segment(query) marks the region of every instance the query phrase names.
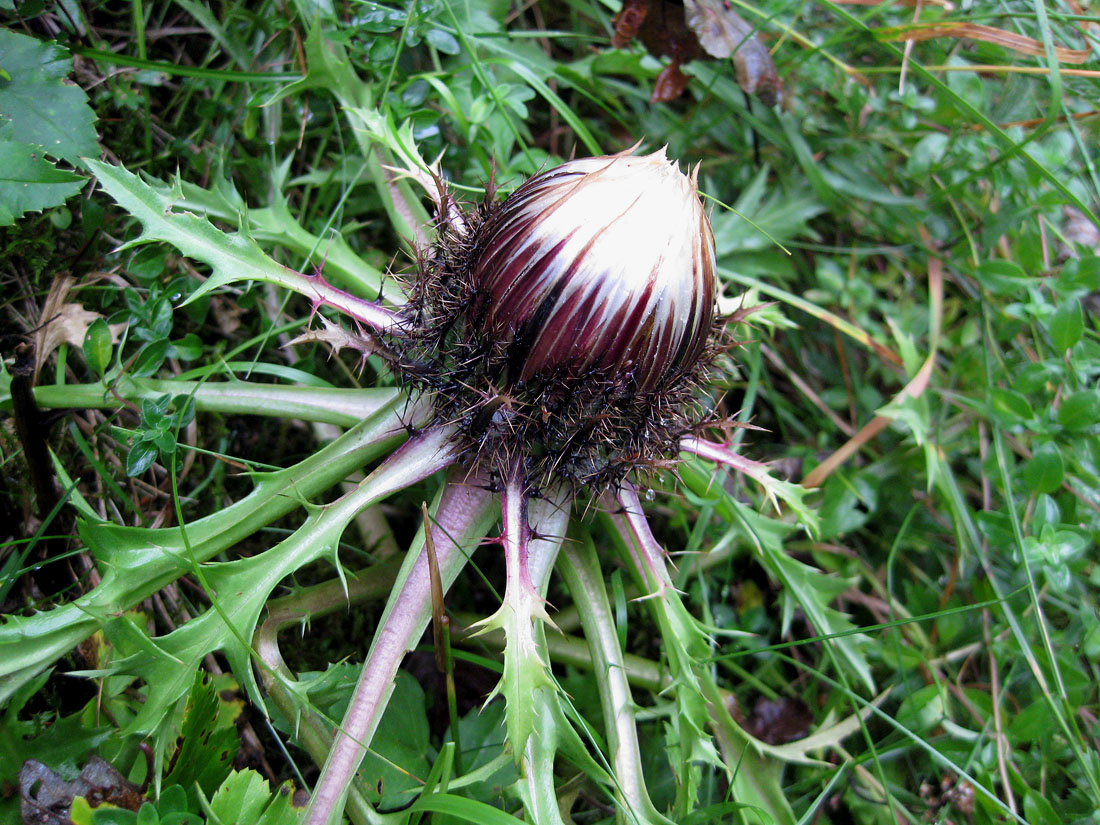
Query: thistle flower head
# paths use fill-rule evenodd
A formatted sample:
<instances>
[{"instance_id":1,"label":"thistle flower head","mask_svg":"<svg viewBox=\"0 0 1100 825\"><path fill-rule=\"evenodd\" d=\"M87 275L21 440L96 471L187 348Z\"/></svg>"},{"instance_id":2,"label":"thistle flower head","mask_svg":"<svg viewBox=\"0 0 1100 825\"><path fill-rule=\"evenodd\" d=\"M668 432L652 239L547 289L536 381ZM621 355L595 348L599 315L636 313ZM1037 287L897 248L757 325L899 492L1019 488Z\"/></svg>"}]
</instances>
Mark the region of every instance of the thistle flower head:
<instances>
[{"instance_id":1,"label":"thistle flower head","mask_svg":"<svg viewBox=\"0 0 1100 825\"><path fill-rule=\"evenodd\" d=\"M620 155L571 161L532 178L513 193L483 229L483 239L471 275L483 307L484 323L493 335L510 338L510 361L519 368L509 379L524 383L564 365L580 371L593 367L617 369L625 383L644 393L660 385L664 377L698 361L712 326L715 288L713 237L693 180L683 175L662 150L647 156Z\"/></svg>"},{"instance_id":2,"label":"thistle flower head","mask_svg":"<svg viewBox=\"0 0 1100 825\"><path fill-rule=\"evenodd\" d=\"M534 486L562 479L585 485L615 483L633 469L676 457L678 438L691 428L694 387L707 365L715 328L715 261L713 236L695 186L662 151L642 157L627 153L571 161L530 178L499 205L488 201L458 224L443 220L438 243L422 254L417 285L409 305L398 369L408 382L433 394L437 418L457 426L468 461L500 468L520 460Z\"/></svg>"}]
</instances>

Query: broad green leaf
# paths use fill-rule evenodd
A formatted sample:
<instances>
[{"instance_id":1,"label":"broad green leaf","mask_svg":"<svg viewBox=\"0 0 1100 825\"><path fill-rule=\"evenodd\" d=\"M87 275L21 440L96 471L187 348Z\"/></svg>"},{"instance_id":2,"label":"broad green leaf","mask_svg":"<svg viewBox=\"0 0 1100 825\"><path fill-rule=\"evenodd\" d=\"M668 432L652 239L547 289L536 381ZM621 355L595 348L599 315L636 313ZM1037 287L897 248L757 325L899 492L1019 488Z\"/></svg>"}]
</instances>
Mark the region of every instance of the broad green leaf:
<instances>
[{"instance_id":1,"label":"broad green leaf","mask_svg":"<svg viewBox=\"0 0 1100 825\"><path fill-rule=\"evenodd\" d=\"M41 156L42 152L37 146L23 142L0 142L0 226L11 225L26 213L38 211L64 203L68 198L77 193L84 184L84 180L73 173L56 168L52 163Z\"/></svg>"},{"instance_id":2,"label":"broad green leaf","mask_svg":"<svg viewBox=\"0 0 1100 825\"><path fill-rule=\"evenodd\" d=\"M1084 332L1084 316L1080 300L1075 297L1071 297L1060 304L1051 318L1049 324L1049 331L1053 345L1060 353L1073 348L1081 338Z\"/></svg>"},{"instance_id":3,"label":"broad green leaf","mask_svg":"<svg viewBox=\"0 0 1100 825\"><path fill-rule=\"evenodd\" d=\"M102 318L97 318L89 327L85 336L83 347L84 356L89 368L98 375L102 377L110 364L113 347L111 334L107 321Z\"/></svg>"},{"instance_id":4,"label":"broad green leaf","mask_svg":"<svg viewBox=\"0 0 1100 825\"><path fill-rule=\"evenodd\" d=\"M1061 486L1064 476L1064 461L1057 445L1052 442L1047 442L1038 447L1034 452L1031 459L1025 464L1023 472L1023 479L1029 490L1034 493L1052 493Z\"/></svg>"},{"instance_id":5,"label":"broad green leaf","mask_svg":"<svg viewBox=\"0 0 1100 825\"><path fill-rule=\"evenodd\" d=\"M980 283L996 295L1010 295L1015 294L1034 282L1019 264L1005 260L982 261L977 270L977 276Z\"/></svg>"},{"instance_id":6,"label":"broad green leaf","mask_svg":"<svg viewBox=\"0 0 1100 825\"><path fill-rule=\"evenodd\" d=\"M1057 279L1057 287L1060 292L1080 291L1089 292L1100 290L1100 256L1089 254L1086 256L1068 261Z\"/></svg>"},{"instance_id":7,"label":"broad green leaf","mask_svg":"<svg viewBox=\"0 0 1100 825\"><path fill-rule=\"evenodd\" d=\"M126 809L110 807L106 805L102 805L93 811L92 818L92 825L138 825L138 813Z\"/></svg>"},{"instance_id":8,"label":"broad green leaf","mask_svg":"<svg viewBox=\"0 0 1100 825\"><path fill-rule=\"evenodd\" d=\"M13 140L36 145L48 155L75 163L81 157L98 155L95 114L88 104L86 95L80 87L65 80L72 69L72 61L64 48L54 43L46 42L5 29L0 29L0 69L8 78L0 77L0 129L11 124ZM0 169L7 168L7 164L0 160Z\"/></svg>"},{"instance_id":9,"label":"broad green leaf","mask_svg":"<svg viewBox=\"0 0 1100 825\"><path fill-rule=\"evenodd\" d=\"M991 413L1003 426L1011 428L1034 419L1035 415L1029 400L1020 392L998 388L993 388L991 392Z\"/></svg>"},{"instance_id":10,"label":"broad green leaf","mask_svg":"<svg viewBox=\"0 0 1100 825\"><path fill-rule=\"evenodd\" d=\"M213 793L229 775L239 744L235 728L220 727L217 723L218 709L218 698L213 682L205 679L203 670L195 670L180 735L179 748L173 760L173 767L164 780L166 784L179 784L184 788L197 806L198 798L195 792L195 785L207 796Z\"/></svg>"},{"instance_id":11,"label":"broad green leaf","mask_svg":"<svg viewBox=\"0 0 1100 825\"><path fill-rule=\"evenodd\" d=\"M169 341L164 339L151 342L142 347L136 360L131 369L132 374L137 377L149 377L157 371L167 356L169 347Z\"/></svg>"},{"instance_id":12,"label":"broad green leaf","mask_svg":"<svg viewBox=\"0 0 1100 825\"><path fill-rule=\"evenodd\" d=\"M456 38L446 31L439 29L430 29L425 36L426 41L432 46L439 51L449 55L456 55L462 50Z\"/></svg>"},{"instance_id":13,"label":"broad green leaf","mask_svg":"<svg viewBox=\"0 0 1100 825\"><path fill-rule=\"evenodd\" d=\"M1064 398L1057 411L1057 421L1064 428L1071 431L1079 431L1093 429L1100 425L1100 391L1090 389L1076 392Z\"/></svg>"},{"instance_id":14,"label":"broad green leaf","mask_svg":"<svg viewBox=\"0 0 1100 825\"><path fill-rule=\"evenodd\" d=\"M415 812L433 812L450 815L472 825L523 825L523 821L512 815L484 803L449 794L431 794L420 798L409 809Z\"/></svg>"},{"instance_id":15,"label":"broad green leaf","mask_svg":"<svg viewBox=\"0 0 1100 825\"><path fill-rule=\"evenodd\" d=\"M126 466L126 473L128 477L136 477L148 470L156 460L159 452L157 446L150 441L138 440L133 445L127 455Z\"/></svg>"},{"instance_id":16,"label":"broad green leaf","mask_svg":"<svg viewBox=\"0 0 1100 825\"><path fill-rule=\"evenodd\" d=\"M253 769L232 772L210 800L210 811L223 823L252 823L256 825L291 825L300 821L305 810L296 810L291 806L289 788L278 788L273 794L267 780Z\"/></svg>"}]
</instances>

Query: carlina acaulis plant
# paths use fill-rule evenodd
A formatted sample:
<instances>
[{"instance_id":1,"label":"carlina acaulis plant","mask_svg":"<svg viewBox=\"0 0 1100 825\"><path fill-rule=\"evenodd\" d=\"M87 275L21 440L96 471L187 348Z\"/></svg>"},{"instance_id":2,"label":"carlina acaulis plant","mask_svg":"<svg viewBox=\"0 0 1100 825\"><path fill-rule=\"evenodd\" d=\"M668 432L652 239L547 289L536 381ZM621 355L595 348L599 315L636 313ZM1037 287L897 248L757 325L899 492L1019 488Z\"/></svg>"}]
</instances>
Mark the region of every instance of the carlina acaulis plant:
<instances>
[{"instance_id":1,"label":"carlina acaulis plant","mask_svg":"<svg viewBox=\"0 0 1100 825\"><path fill-rule=\"evenodd\" d=\"M650 531L636 490L637 477L672 465L684 451L736 468L775 491L764 467L702 437L701 430L716 423L704 388L730 319L717 317L715 242L694 174L684 175L663 149L644 156L628 150L611 156L572 160L531 177L499 203L490 189L482 203L463 210L437 175L420 177L437 205L435 241L419 250L408 301L397 308L364 301L314 281L300 290L352 317L360 328L355 334L331 328L319 338L384 356L414 400L406 416L410 439L375 471L376 484L398 489L452 464L456 470L441 494L430 529L439 568L460 569L465 552L452 537L470 532L471 513L499 494L507 578L502 606L479 627L506 631L504 673L496 692L505 695L508 739L526 777L525 805L533 810L553 803L544 778L553 773L554 745L548 739L528 748L556 712L566 728L540 642L540 621L549 619L542 594L565 537L572 499L606 509L656 597L672 588L662 549ZM425 551L408 565L376 633L353 698L310 804L309 825L330 822L377 725L402 658L428 624L431 585ZM638 769L616 764L616 775L635 778L614 791L632 808L649 806ZM617 714L621 742L637 742L632 713ZM614 760L637 759L624 747Z\"/></svg>"}]
</instances>

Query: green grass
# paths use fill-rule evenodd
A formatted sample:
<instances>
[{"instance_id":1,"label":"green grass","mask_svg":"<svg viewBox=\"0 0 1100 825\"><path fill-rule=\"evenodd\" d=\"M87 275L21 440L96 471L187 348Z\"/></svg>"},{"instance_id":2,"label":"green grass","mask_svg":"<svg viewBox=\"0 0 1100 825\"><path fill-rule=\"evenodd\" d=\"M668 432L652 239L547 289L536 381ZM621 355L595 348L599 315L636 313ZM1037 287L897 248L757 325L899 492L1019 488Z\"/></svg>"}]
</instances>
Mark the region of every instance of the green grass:
<instances>
[{"instance_id":1,"label":"green grass","mask_svg":"<svg viewBox=\"0 0 1100 825\"><path fill-rule=\"evenodd\" d=\"M0 780L16 789L23 760L36 758L69 780L95 753L147 790L151 805L132 817L73 808L79 822L227 821L239 811L269 825L301 818L272 786L313 787L408 550L445 480L437 472L376 501L397 438L383 434L404 406L384 363L300 335L316 323L300 271L348 292L344 315L379 295L399 301L415 240L431 232L429 203L409 174L434 160L461 195L476 202L493 176L502 192L567 157L667 145L711 201L726 308L770 301L744 325L712 397L725 413L758 427L733 431L737 452L772 467L768 487L696 459L648 482L647 517L673 562L663 598L614 527L615 515L578 505L547 596L560 631L538 627L557 687L537 702L542 731L519 766L504 738L517 719L479 701L509 669L502 637L464 632L499 607L505 579L500 549L481 547L446 597L458 677L450 695L428 654L401 676L346 809L356 823L796 823L1094 823L1100 810L1100 621L1095 541L1100 533L1099 117L1100 17L1084 8L1007 1L981 10L921 6L917 23L980 23L1032 41L1043 57L955 34L904 44L890 30L914 24L913 6L784 3L737 7L773 51L785 102L771 109L739 90L731 60L687 63L688 93L670 104L648 102L661 60L608 44L616 3L509 4L484 0L371 3L146 3L22 4L0 12L12 33L57 42L80 58L73 79L87 91L102 149L100 159L52 158L92 182L64 204L0 228L5 336L32 335L63 271L76 279L50 306L78 305L103 317L89 328L64 314L67 334L42 363L35 389L52 461L32 469L12 420L20 368L9 344L0 378L0 611ZM65 504L38 512L32 473L53 478ZM487 510L463 537L471 549L501 528ZM241 751L270 785L213 752ZM18 792L0 798L0 819L18 820ZM549 779L539 791L520 778L535 765ZM1055 47L1082 50L1080 62L1056 62ZM600 697L630 688L632 704Z\"/></svg>"}]
</instances>

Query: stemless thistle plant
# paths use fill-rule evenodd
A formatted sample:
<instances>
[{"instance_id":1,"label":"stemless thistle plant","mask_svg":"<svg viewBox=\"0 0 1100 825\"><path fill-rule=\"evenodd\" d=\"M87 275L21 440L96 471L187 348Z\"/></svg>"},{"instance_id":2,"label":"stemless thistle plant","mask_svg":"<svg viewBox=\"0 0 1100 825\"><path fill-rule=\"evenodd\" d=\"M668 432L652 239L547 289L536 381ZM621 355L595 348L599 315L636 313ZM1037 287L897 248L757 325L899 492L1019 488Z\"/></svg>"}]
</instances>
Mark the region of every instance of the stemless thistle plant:
<instances>
[{"instance_id":1,"label":"stemless thistle plant","mask_svg":"<svg viewBox=\"0 0 1100 825\"><path fill-rule=\"evenodd\" d=\"M518 791L532 823L561 823L553 779L558 748L569 751L639 822L666 823L645 792L631 693L594 547L566 539L573 501L605 511L635 580L658 615L676 706L672 721L685 777L704 759L719 760L706 730L724 704L701 662L711 654L706 635L679 601L637 494L637 478L673 466L685 452L735 468L798 506L798 496L759 465L701 436L714 417L705 388L708 370L722 347L723 321L717 314L714 238L695 183L661 152L643 156L627 153L575 160L536 175L498 204L490 194L476 208L461 209L439 178L411 171L437 203L436 239L419 250L415 279L405 300L369 301L275 263L245 236L228 237L187 207L172 187L157 188L116 167L89 160L103 187L145 225L142 239L166 240L213 270L189 301L238 281L265 281L293 290L349 318L355 330L342 329L328 316L306 337L380 356L393 368L405 393L382 388L326 397L342 423L363 419L308 462L273 477L233 508L232 516L265 524L401 443L360 483L310 516L308 524L249 565L265 565L261 587L235 566L222 575L242 577L227 617L245 638L250 635L272 589L303 566L334 553L347 524L367 507L444 469L451 469L422 530L411 546L380 620L345 718L331 747L319 740L309 747L325 763L306 818L313 825L332 821L389 699L399 665L432 620L433 580L449 588L479 542L503 546L507 579L501 607L479 626L505 632L502 693L509 744L523 771ZM597 662L611 773L591 759L565 711L545 653L546 593L559 551L566 557L561 566ZM203 542L189 545L176 533L157 534L154 550L133 557L141 569L124 577L121 559L107 569L103 584L66 610L80 627L94 633L97 611L117 612L189 569L175 558L207 562L237 535L216 530L228 513L186 527ZM30 674L71 645L74 631L26 649L4 666ZM275 676L282 661L255 642L267 665L258 675L288 718L304 712ZM192 388L199 409L238 409L244 389L234 384L225 392L210 382ZM135 730L147 731L178 694L173 680L155 683ZM261 701L245 644L226 651L256 701ZM752 799L752 764L736 757L728 777ZM266 399L275 391L265 386L248 391ZM187 644L197 657L215 647ZM738 729L726 715L727 742ZM88 398L109 398L97 384ZM500 536L484 541L499 520Z\"/></svg>"},{"instance_id":2,"label":"stemless thistle plant","mask_svg":"<svg viewBox=\"0 0 1100 825\"><path fill-rule=\"evenodd\" d=\"M531 786L524 799L533 810L547 805L536 786L552 773L553 755L530 745L540 710L557 704L539 694L554 692L539 646L547 578L563 540L571 494L607 506L627 542L637 547L637 558L655 595L670 586L661 548L649 532L631 475L671 465L683 450L706 456L765 480L765 469L695 435L704 418L699 389L716 352L722 325L716 315L715 242L692 175L688 178L661 150L641 157L630 153L574 160L530 178L499 205L491 197L470 213L461 211L438 179L433 183L439 215L437 241L418 255L417 277L409 301L383 321L333 296L318 301L346 308L372 332L359 348L384 354L406 386L420 396L420 419L430 421L402 450L400 460L415 463L417 455L432 456L431 467L454 462L460 469L456 482L470 494L471 482L500 492L507 577L503 606L480 627L506 631L505 673L497 690L506 696L508 736ZM400 659L428 622L421 609L417 621L395 621L401 605L423 604L428 598L428 569L423 553L387 612L389 618L375 638L359 684L311 804L310 823L327 823L370 738ZM627 754L615 756L622 794L634 808L649 806L639 772ZM446 492L436 516L444 538L470 503L455 490L451 513ZM617 724L633 724L628 713Z\"/></svg>"}]
</instances>

